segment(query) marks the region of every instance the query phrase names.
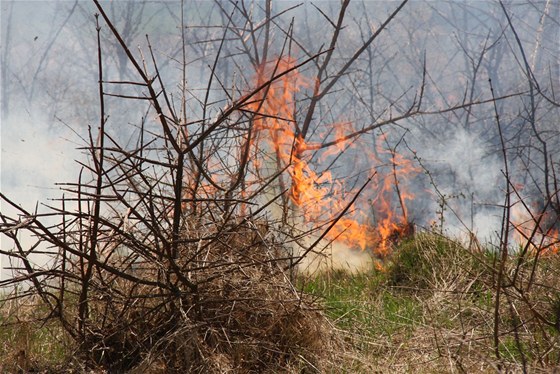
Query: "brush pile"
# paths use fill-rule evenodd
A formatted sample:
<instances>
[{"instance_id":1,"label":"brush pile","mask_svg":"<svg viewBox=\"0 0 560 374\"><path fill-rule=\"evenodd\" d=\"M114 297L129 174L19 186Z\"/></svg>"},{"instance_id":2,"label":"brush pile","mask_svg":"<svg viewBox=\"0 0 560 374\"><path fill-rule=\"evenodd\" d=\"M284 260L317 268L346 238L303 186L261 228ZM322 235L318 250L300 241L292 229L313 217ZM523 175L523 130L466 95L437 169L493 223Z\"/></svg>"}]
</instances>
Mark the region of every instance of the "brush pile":
<instances>
[{"instance_id":1,"label":"brush pile","mask_svg":"<svg viewBox=\"0 0 560 374\"><path fill-rule=\"evenodd\" d=\"M325 319L308 297L297 292L284 271L285 261L278 260L279 248L265 238L267 233L248 222L237 226L234 231L223 233L220 238L204 249L197 242L181 245L177 266L184 269L183 274L196 286L195 290L181 287L181 281L174 275L166 279L166 274L159 270L157 262L139 264L133 272L140 276L177 286L166 290L151 286L136 287L133 283L124 280L108 283L106 288L96 288L91 297L96 299L89 335L93 362L110 370L128 370L136 367L138 372L197 372L201 373L250 372L278 372L295 368L319 371L326 344L330 339Z\"/></svg>"},{"instance_id":2,"label":"brush pile","mask_svg":"<svg viewBox=\"0 0 560 374\"><path fill-rule=\"evenodd\" d=\"M222 230L204 233L204 237L213 237L208 241L201 240L201 233L184 231L176 258L153 257L149 260L130 253L138 253L139 248L126 247L125 237L113 236L110 241L122 243L96 266L89 281L87 303L79 302L84 285L69 278L80 278L80 258L66 262L66 283L62 299L63 311L59 318L69 337L73 339L72 365L66 362L64 369L70 371L164 373L322 372L331 362L333 349L337 343L331 326L315 302L295 288L286 269L289 263L281 246L275 243L265 224L245 220ZM24 367L41 369L28 361ZM36 318L47 320L48 316L35 313ZM82 312L87 304L87 313ZM43 307L45 313L52 313Z\"/></svg>"}]
</instances>

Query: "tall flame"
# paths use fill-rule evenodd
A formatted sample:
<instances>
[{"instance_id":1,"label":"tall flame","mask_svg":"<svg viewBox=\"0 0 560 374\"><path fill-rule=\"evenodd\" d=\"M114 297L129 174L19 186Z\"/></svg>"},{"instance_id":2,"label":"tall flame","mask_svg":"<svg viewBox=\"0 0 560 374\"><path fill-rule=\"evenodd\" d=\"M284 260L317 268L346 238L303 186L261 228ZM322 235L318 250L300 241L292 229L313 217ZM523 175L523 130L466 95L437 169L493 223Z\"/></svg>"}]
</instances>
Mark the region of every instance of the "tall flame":
<instances>
[{"instance_id":1,"label":"tall flame","mask_svg":"<svg viewBox=\"0 0 560 374\"><path fill-rule=\"evenodd\" d=\"M309 85L309 81L296 69L265 86L248 108L254 114L253 124L254 136L252 140L254 160L259 167L264 164L258 161L259 155L274 153L277 170L286 166L290 177L289 196L291 201L301 213L306 224L316 228L327 224L336 218L348 205L355 192L348 191L343 180L335 180L331 172L327 171L318 174L310 164L311 150L322 150L319 160L326 160L327 157L336 156L352 145L345 135L355 131L351 123L343 122L324 126L332 130L332 146L322 149L321 145L307 142L298 132L295 103L297 93ZM409 221L405 203L414 197L398 184L417 171L411 162L393 150L385 151L381 144L387 140L383 135L378 141L376 153L389 155L392 168L390 175L382 179L378 177L373 187L367 189L376 197L368 199L376 213L380 217L375 227L368 212L353 205L349 207L348 214L339 219L326 235L328 239L341 242L350 247L365 249L374 246L374 251L380 255L386 255L389 251L389 240L395 233L404 231ZM256 77L256 85L261 86L274 75L292 68L295 62L290 58L284 57L260 68ZM399 214L391 207L396 187L401 208ZM368 151L366 155L372 164L382 164L374 152Z\"/></svg>"},{"instance_id":2,"label":"tall flame","mask_svg":"<svg viewBox=\"0 0 560 374\"><path fill-rule=\"evenodd\" d=\"M514 229L513 238L520 246L527 246L530 250L539 252L542 254L556 254L560 252L560 240L558 227L558 213L554 211L550 206L545 210L543 206L539 208L538 204L532 204L526 205L519 202L512 207L511 214L512 218L511 222ZM521 185L518 189L522 189Z\"/></svg>"}]
</instances>

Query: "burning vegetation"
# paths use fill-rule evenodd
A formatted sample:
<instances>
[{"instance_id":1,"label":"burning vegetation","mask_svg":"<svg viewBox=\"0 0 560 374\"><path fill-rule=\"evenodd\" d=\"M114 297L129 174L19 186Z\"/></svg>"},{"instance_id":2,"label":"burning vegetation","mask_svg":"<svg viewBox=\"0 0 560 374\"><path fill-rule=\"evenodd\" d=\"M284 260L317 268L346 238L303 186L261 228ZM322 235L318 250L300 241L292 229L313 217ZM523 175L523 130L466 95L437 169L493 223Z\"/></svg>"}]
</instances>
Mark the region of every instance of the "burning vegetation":
<instances>
[{"instance_id":1,"label":"burning vegetation","mask_svg":"<svg viewBox=\"0 0 560 374\"><path fill-rule=\"evenodd\" d=\"M388 3L387 17L376 22L365 17L356 29L347 30L350 2L346 0L330 16L313 4L329 29L324 43L305 47L293 22L280 22L293 6L275 14L272 2L214 3L223 27L195 27L187 23L183 0L178 25L179 46L172 54L159 52L148 36L140 54L132 52L129 39L99 2L94 0L99 104L96 131L89 127L82 149L86 154L76 181L58 184L64 195L48 204L46 212L28 210L0 192L0 198L13 214L0 212L0 233L13 244L0 252L9 258L11 274L0 286L12 287L0 303L0 326L8 328L6 341L23 348L0 347L0 371L130 372L134 373L371 372L378 369L417 369L420 358L429 357L430 371L523 370L557 366L560 328L559 264L557 162L537 125L536 97L555 108L555 97L538 90L531 71L526 71L530 91L496 94L492 80L480 94L477 80L482 60L495 51L507 27L517 37L507 9L500 3L506 22L491 44L488 36L464 95L439 92L424 52L415 78L397 93L375 91L376 42L399 18L408 2ZM474 228L462 219L464 204L453 204L466 195L440 188L439 181L449 177L459 187L462 175L433 173L409 139L418 134L412 126L435 117L444 119L443 131L454 120L466 130L479 121L493 125L494 158L503 165L503 174L492 182L504 184L501 225L496 244L480 244ZM520 178L509 166L534 160L522 150L512 156L507 130L514 127L514 119L506 127L499 105L521 97L529 100L527 125L544 159L543 168L525 175L545 197L545 204L531 204L515 181ZM212 46L199 57L210 68L200 91L190 83L194 63L186 49L191 44ZM55 363L39 361L42 348L31 344L23 328L46 334L57 342ZM121 123L131 123L125 113L142 113L132 136L123 140ZM446 238L447 219L462 227L467 240ZM117 69L108 68L107 45L118 48ZM399 366L401 348L416 356L406 367ZM394 81L401 80L399 72L391 70L390 58L382 58ZM113 116L115 102L126 102L129 109ZM438 208L427 213L425 199L438 199ZM434 231L424 227L436 214L440 225ZM188 36L201 28L208 33L192 42ZM468 63L478 60L461 43ZM471 180L477 176L464 159ZM474 192L472 196L471 221L475 215ZM163 67L173 65L174 75Z\"/></svg>"},{"instance_id":2,"label":"burning vegetation","mask_svg":"<svg viewBox=\"0 0 560 374\"><path fill-rule=\"evenodd\" d=\"M513 238L519 245L524 252L529 250L544 255L550 254L553 255L558 254L560 241L559 234L559 227L560 222L559 215L560 212L555 203L549 201L530 204L524 203L529 199L522 199L513 206L512 211Z\"/></svg>"},{"instance_id":3,"label":"burning vegetation","mask_svg":"<svg viewBox=\"0 0 560 374\"><path fill-rule=\"evenodd\" d=\"M290 58L281 58L265 64L258 69L256 87L262 87L264 82L268 82L255 96L255 100L249 106L249 110L254 116L250 142L253 148L251 160L257 179L271 170L286 170L288 178L279 177L274 189L276 193L288 189L288 200L283 201L283 220L290 224L301 223L311 232L327 227L324 237L327 241L339 243L349 248L371 251L381 259L389 254L391 245L403 238L411 236L414 230L413 225L409 220L406 202L415 196L407 190L406 182L420 171L410 160L396 151L396 147L386 150L389 144L386 134L382 135L373 149L355 139L358 132L350 122L324 124L324 134L317 134L320 139L328 139L321 143L306 141L297 120L297 95L303 87L308 87L311 83L295 67L295 61ZM356 151L373 165L370 169L371 175L361 188L351 186L342 178L336 178L328 165L324 171L316 172L310 161L313 152L322 165L327 165L349 149ZM380 166L385 166L389 173L382 172ZM386 155L388 166L380 159ZM396 197L399 209L392 204ZM281 75L280 79L274 79L276 74Z\"/></svg>"}]
</instances>

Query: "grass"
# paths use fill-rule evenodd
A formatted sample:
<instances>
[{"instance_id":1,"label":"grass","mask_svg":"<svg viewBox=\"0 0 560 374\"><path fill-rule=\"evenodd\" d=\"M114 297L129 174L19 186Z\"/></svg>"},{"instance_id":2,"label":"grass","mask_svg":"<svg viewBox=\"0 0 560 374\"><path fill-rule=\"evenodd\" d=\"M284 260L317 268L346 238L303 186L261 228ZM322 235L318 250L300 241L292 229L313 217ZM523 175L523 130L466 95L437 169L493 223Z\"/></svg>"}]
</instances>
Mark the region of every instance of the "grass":
<instances>
[{"instance_id":1,"label":"grass","mask_svg":"<svg viewBox=\"0 0 560 374\"><path fill-rule=\"evenodd\" d=\"M323 298L327 314L339 327L345 330L351 330L358 327L361 333L365 334L370 338L381 335L388 335L411 329L415 321L419 317L417 305L413 297L403 294L392 293L384 283L386 275L373 269L370 273L349 274L343 271L338 271L320 275L313 279L306 281L303 286L304 291Z\"/></svg>"},{"instance_id":2,"label":"grass","mask_svg":"<svg viewBox=\"0 0 560 374\"><path fill-rule=\"evenodd\" d=\"M37 318L42 309L40 304L31 303L27 304L11 301L2 301L0 305L0 373L25 372L44 369L54 370L69 363L72 350L67 338L56 321L52 320L44 323Z\"/></svg>"},{"instance_id":3,"label":"grass","mask_svg":"<svg viewBox=\"0 0 560 374\"><path fill-rule=\"evenodd\" d=\"M529 257L519 265L518 257L512 255L506 265L506 274L519 273L514 283L503 288L499 311L499 342L497 359L493 340L494 322L496 256L492 252L469 249L457 242L432 233L422 233L400 244L385 261L383 269L351 274L343 271L332 271L298 279L297 285L300 290L318 300L324 309L333 331L340 339L337 362L342 362L339 368L330 367L327 372L367 373L372 372L418 372L422 373L481 372L494 372L499 369L509 372L553 372L560 369L560 259L556 256L540 258L535 266L535 257ZM22 322L22 309L17 313L6 302L1 305L0 356L4 362L0 366L0 371L13 372L25 367L25 360L18 366L18 354L23 350L34 368L59 368L70 360L73 348L67 344L55 322L44 324L33 322L33 316L38 313L31 304L26 307L27 320ZM72 372L80 372L79 365L75 365ZM286 371L300 371L295 365Z\"/></svg>"},{"instance_id":4,"label":"grass","mask_svg":"<svg viewBox=\"0 0 560 374\"><path fill-rule=\"evenodd\" d=\"M559 369L560 335L554 323L560 320L558 294L560 263L557 257L544 259L545 265L536 267L532 289L520 291L526 285L535 258L530 258L519 270L518 284L510 284L502 293L499 311L499 360L495 354L493 339L494 323L496 257L492 250L469 249L457 242L436 234L424 233L400 244L386 261L384 271L372 270L366 273L352 274L339 271L322 274L311 279L303 279L300 284L303 290L321 299L335 326L348 336L348 350L357 353L360 358L353 361L351 372L366 372L373 370L384 372L494 372L500 368L512 372L550 372ZM519 259L513 254L505 267L510 274L514 274ZM543 318L538 321L537 314Z\"/></svg>"}]
</instances>

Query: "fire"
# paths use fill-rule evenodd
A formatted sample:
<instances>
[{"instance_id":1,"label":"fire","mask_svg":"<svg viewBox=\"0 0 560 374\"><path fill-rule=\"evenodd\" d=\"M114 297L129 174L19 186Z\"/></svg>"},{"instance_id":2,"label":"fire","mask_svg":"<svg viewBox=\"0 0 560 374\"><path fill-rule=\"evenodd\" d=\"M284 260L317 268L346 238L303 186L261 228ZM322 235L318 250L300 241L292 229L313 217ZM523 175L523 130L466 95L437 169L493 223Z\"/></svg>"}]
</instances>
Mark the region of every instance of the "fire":
<instances>
[{"instance_id":1,"label":"fire","mask_svg":"<svg viewBox=\"0 0 560 374\"><path fill-rule=\"evenodd\" d=\"M413 165L412 161L397 153L394 148L387 150L383 145L387 140L386 134L381 134L378 139L377 150L378 154L385 154L389 156L389 162L391 170L385 178L380 182L381 188L373 203L377 213L382 217L378 223L377 226L381 239L378 251L383 254L387 254L390 250L389 246L392 236L399 235L408 235L412 229L408 216L407 206L406 202L413 199L414 195L402 187L403 183L419 173L419 168ZM398 200L398 205L400 212L396 212L391 203L392 201L391 197L395 194L395 189Z\"/></svg>"},{"instance_id":2,"label":"fire","mask_svg":"<svg viewBox=\"0 0 560 374\"><path fill-rule=\"evenodd\" d=\"M560 240L558 226L558 214L550 207L540 207L536 204L525 205L518 201L512 208L511 215L512 217L511 222L514 229L513 238L519 245L524 247L527 245L530 250L544 254L556 254L560 252Z\"/></svg>"},{"instance_id":3,"label":"fire","mask_svg":"<svg viewBox=\"0 0 560 374\"><path fill-rule=\"evenodd\" d=\"M324 126L331 130L331 146L324 148L319 144L308 143L298 132L296 113L296 95L304 88L310 86L309 81L295 69L262 89L256 99L249 105L248 110L255 114L253 121L253 164L257 169L267 164L258 158L274 153L276 170L286 167L290 178L289 185L289 198L301 213L305 223L315 228L328 226L347 207L355 192L348 188L343 180L336 180L329 170L318 174L311 165L311 151L320 151L318 159L324 162L327 158L339 155L348 148L356 146L352 139L347 139L347 134L356 131L350 122L341 122ZM383 256L389 253L392 238L407 233L410 227L406 205L414 196L403 188L404 182L418 171L411 162L394 150L385 150L383 146L388 141L383 134L378 140L376 152L359 149L361 153L366 155L368 163L382 165L381 161L375 153L385 156L390 160L391 172L383 178L377 173L372 187L348 209L347 214L339 219L326 235L327 239L343 243L352 248L373 249L376 254ZM290 58L281 58L260 68L256 77L256 82L259 86L268 81L274 75L292 68L295 62ZM392 208L396 188L400 207L398 211ZM372 222L371 212L364 208L373 208L378 218L377 222ZM363 203L369 200L370 204Z\"/></svg>"}]
</instances>

